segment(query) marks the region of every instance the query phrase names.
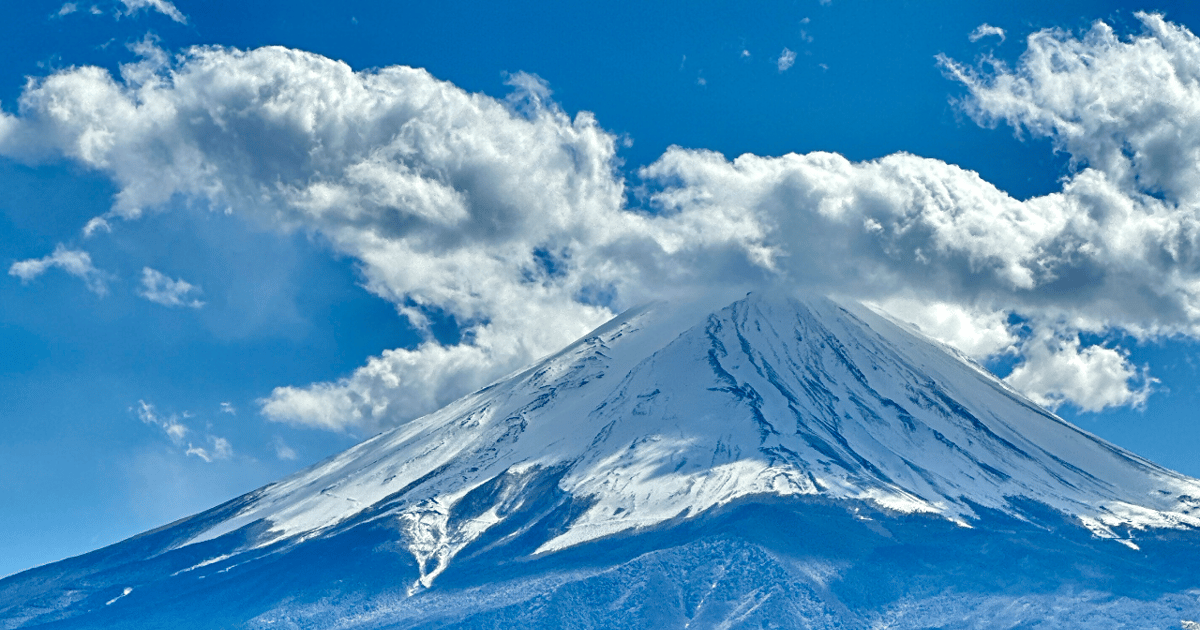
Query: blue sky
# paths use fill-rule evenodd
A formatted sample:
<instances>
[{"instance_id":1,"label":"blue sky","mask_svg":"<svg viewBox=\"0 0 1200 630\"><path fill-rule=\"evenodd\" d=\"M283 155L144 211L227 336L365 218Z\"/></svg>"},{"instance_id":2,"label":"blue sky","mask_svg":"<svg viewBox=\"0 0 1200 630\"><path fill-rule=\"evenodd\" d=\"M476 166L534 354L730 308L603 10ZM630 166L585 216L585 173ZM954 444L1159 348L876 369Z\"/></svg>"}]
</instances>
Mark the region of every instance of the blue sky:
<instances>
[{"instance_id":1,"label":"blue sky","mask_svg":"<svg viewBox=\"0 0 1200 630\"><path fill-rule=\"evenodd\" d=\"M1200 16L1188 3L793 1L754 6L733 2L595 3L320 3L103 1L14 4L0 31L0 264L0 492L0 575L88 551L248 491L426 411L561 345L627 305L662 294L724 284L832 291L879 304L976 357L1074 423L1168 467L1200 476L1196 349L1195 174L1199 142L1185 75L1200 68L1190 33ZM1061 65L1044 72L1021 61L1054 50Z\"/></svg>"}]
</instances>

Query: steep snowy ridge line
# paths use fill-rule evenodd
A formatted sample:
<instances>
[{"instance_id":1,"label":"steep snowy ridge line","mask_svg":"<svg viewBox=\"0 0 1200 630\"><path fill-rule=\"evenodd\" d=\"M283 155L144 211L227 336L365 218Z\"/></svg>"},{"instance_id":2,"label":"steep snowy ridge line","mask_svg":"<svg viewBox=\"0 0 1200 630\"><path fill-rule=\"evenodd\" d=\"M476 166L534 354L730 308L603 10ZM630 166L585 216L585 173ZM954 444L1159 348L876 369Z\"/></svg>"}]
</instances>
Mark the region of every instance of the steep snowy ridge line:
<instances>
[{"instance_id":1,"label":"steep snowy ridge line","mask_svg":"<svg viewBox=\"0 0 1200 630\"><path fill-rule=\"evenodd\" d=\"M1163 468L1138 455L1113 444L1107 442L1087 431L1064 421L1031 401L968 356L956 349L942 342L925 336L921 330L913 325L895 318L876 305L860 304L849 302L841 306L857 317L868 319L876 318L901 331L905 335L913 337L946 353L955 357L963 364L972 368L982 380L990 384L1015 402L1053 422L1077 433L1085 440L1099 444L1113 453L1155 474L1165 474L1182 478L1186 478L1174 472ZM904 340L895 345L897 349L913 345L911 341ZM1040 449L1045 453L1052 455L1044 449Z\"/></svg>"},{"instance_id":2,"label":"steep snowy ridge line","mask_svg":"<svg viewBox=\"0 0 1200 630\"><path fill-rule=\"evenodd\" d=\"M561 351L447 406L247 495L113 546L0 581L0 629L43 625L81 630L121 627L367 628L601 627L748 628L776 622L791 627L973 627L971 617L1029 628L1039 616L1064 620L1064 627L1112 627L1091 621L1128 615L1128 627L1164 627L1176 611L1200 614L1200 481L1169 471L1082 431L1032 404L981 368L864 306L810 297L752 294L730 303L659 303L626 313Z\"/></svg>"},{"instance_id":3,"label":"steep snowy ridge line","mask_svg":"<svg viewBox=\"0 0 1200 630\"><path fill-rule=\"evenodd\" d=\"M1077 517L1100 536L1114 536L1116 527L1198 527L1200 484L1118 449L1037 408L978 367L862 306L845 307L827 300L752 295L716 312L692 311L661 302L625 314L553 356L416 421L375 438L267 488L240 513L188 541L205 542L260 520L270 526L254 548L287 539L303 540L360 520L392 522L421 568L421 586L428 586L457 554L507 518L509 495L463 519L454 515L464 497L496 479L567 465L559 490L592 502L562 533L540 544L537 553L548 553L619 532L651 527L685 514L694 515L746 496L814 494L871 501L894 511L936 513L967 526L975 515L972 504L1019 515L1008 497L1026 497Z\"/></svg>"}]
</instances>

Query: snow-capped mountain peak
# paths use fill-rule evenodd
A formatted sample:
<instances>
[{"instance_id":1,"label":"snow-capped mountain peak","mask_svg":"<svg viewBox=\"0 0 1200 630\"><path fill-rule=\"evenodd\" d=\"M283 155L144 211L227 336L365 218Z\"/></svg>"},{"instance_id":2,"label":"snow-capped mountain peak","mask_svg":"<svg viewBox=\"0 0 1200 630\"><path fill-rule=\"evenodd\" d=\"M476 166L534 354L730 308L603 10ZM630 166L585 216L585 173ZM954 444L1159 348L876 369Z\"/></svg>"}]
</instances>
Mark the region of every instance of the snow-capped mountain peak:
<instances>
[{"instance_id":1,"label":"snow-capped mountain peak","mask_svg":"<svg viewBox=\"0 0 1200 630\"><path fill-rule=\"evenodd\" d=\"M731 303L661 302L627 312L561 351L428 415L373 438L299 473L202 513L103 549L0 580L0 630L30 627L81 628L556 628L963 627L1114 627L1114 619L1133 620L1133 627L1166 627L1182 614L1199 615L1200 481L1168 471L1076 428L1029 402L975 364L864 306L818 298L753 293Z\"/></svg>"},{"instance_id":2,"label":"snow-capped mountain peak","mask_svg":"<svg viewBox=\"0 0 1200 630\"><path fill-rule=\"evenodd\" d=\"M537 553L551 552L611 534L653 526L756 495L812 495L868 501L890 511L932 513L969 527L979 506L1021 515L1013 499L1036 501L1073 516L1101 536L1118 538L1115 527L1200 527L1200 483L1161 468L1086 433L1040 409L979 368L864 307L830 301L755 294L713 312L687 304L658 303L623 314L570 347L441 410L365 442L333 458L260 491L241 510L188 540L185 545L210 540L255 522L267 525L249 546L304 539L359 519L390 520L421 569L420 586L428 586L459 552L549 486L581 505L569 524L537 546Z\"/></svg>"}]
</instances>

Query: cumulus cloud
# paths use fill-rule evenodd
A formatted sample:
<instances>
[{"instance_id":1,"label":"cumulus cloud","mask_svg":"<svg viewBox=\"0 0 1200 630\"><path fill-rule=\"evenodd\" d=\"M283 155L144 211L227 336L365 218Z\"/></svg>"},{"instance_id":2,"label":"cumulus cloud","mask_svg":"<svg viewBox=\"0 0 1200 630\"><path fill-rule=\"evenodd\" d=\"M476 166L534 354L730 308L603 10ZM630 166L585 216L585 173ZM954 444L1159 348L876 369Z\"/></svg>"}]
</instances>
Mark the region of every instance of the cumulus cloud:
<instances>
[{"instance_id":1,"label":"cumulus cloud","mask_svg":"<svg viewBox=\"0 0 1200 630\"><path fill-rule=\"evenodd\" d=\"M994 26L985 23L980 25L968 35L969 41L976 42L986 37L992 36L996 36L1000 38L1001 44L1005 40L1006 34L1002 28Z\"/></svg>"},{"instance_id":2,"label":"cumulus cloud","mask_svg":"<svg viewBox=\"0 0 1200 630\"><path fill-rule=\"evenodd\" d=\"M1078 335L1065 338L1044 331L1024 347L1024 362L1017 365L1005 381L1045 407L1055 409L1069 400L1085 411L1097 411L1112 406L1143 406L1157 380L1148 376L1146 368L1139 370L1130 363L1126 352L1098 345L1082 347Z\"/></svg>"},{"instance_id":3,"label":"cumulus cloud","mask_svg":"<svg viewBox=\"0 0 1200 630\"><path fill-rule=\"evenodd\" d=\"M187 22L186 16L179 11L169 0L119 0L125 8L124 15L132 15L144 10L149 10L156 11L170 18L176 22L183 24Z\"/></svg>"},{"instance_id":4,"label":"cumulus cloud","mask_svg":"<svg viewBox=\"0 0 1200 630\"><path fill-rule=\"evenodd\" d=\"M235 407L230 403L228 402L220 402L220 411L227 414L232 415L236 415L237 411Z\"/></svg>"},{"instance_id":5,"label":"cumulus cloud","mask_svg":"<svg viewBox=\"0 0 1200 630\"><path fill-rule=\"evenodd\" d=\"M990 357L1015 353L1021 340L1014 328L1009 324L1007 314L1003 312L969 307L963 304L933 300L898 294L869 305L884 313L900 320L914 325L923 332L938 339L976 360L983 360Z\"/></svg>"},{"instance_id":6,"label":"cumulus cloud","mask_svg":"<svg viewBox=\"0 0 1200 630\"><path fill-rule=\"evenodd\" d=\"M57 12L50 17L62 17L74 13L78 11L78 7L76 3L69 2L63 4Z\"/></svg>"},{"instance_id":7,"label":"cumulus cloud","mask_svg":"<svg viewBox=\"0 0 1200 630\"><path fill-rule=\"evenodd\" d=\"M180 279L172 279L160 272L149 267L144 267L142 271L141 288L137 291L139 295L152 302L169 307L180 307L199 308L203 306L205 302L195 299L189 300L190 294L202 292L200 288Z\"/></svg>"},{"instance_id":8,"label":"cumulus cloud","mask_svg":"<svg viewBox=\"0 0 1200 630\"><path fill-rule=\"evenodd\" d=\"M1121 40L1107 24L1098 21L1081 39L1063 31L1049 30L1033 34L1017 70L1001 68L989 76L943 58L944 68L971 91L965 109L984 125L1002 121L1031 135L1051 138L1060 149L1070 153L1076 165L1084 169L1074 180L1095 189L1088 194L1104 196L1129 192L1128 201L1144 205L1114 209L1100 199L1106 213L1128 212L1133 219L1160 211L1159 224L1185 217L1186 211L1200 196L1200 99L1200 44L1191 32L1156 15L1138 13L1146 32L1129 40ZM1190 236L1192 220L1176 223L1181 233L1168 234L1165 254L1175 260L1190 253L1178 249Z\"/></svg>"},{"instance_id":9,"label":"cumulus cloud","mask_svg":"<svg viewBox=\"0 0 1200 630\"><path fill-rule=\"evenodd\" d=\"M727 159L718 153L673 147L637 174L643 207L628 207L616 140L586 111L570 117L555 104L545 83L533 75L512 75L507 99L469 93L415 68L393 67L361 72L318 55L280 48L244 51L204 46L171 58L147 50L116 79L100 68L75 67L29 83L16 116L0 113L0 153L22 159L61 155L107 174L119 187L109 218L137 219L145 210L168 210L173 199L248 215L265 224L320 233L337 253L356 259L368 290L390 301L427 336L418 346L385 351L338 381L278 388L260 404L268 419L333 430L376 430L421 415L576 338L624 307L665 293L768 282L874 302L975 357L1011 352L1019 364L1009 382L1050 405L1069 401L1089 410L1144 402L1152 380L1118 348L1081 344L1080 334L1119 330L1140 337L1168 334L1200 335L1200 157L1200 46L1191 32L1141 13L1145 32L1123 40L1099 23L1080 39L1056 30L1037 33L1015 69L996 63L977 68L942 59L944 71L968 90L960 105L976 120L1050 138L1073 157L1073 170L1057 193L1019 201L962 167L904 153L858 163L832 153ZM461 343L443 344L430 333L429 316L451 316L463 331ZM1032 333L1019 335L1007 323L1015 313Z\"/></svg>"},{"instance_id":10,"label":"cumulus cloud","mask_svg":"<svg viewBox=\"0 0 1200 630\"><path fill-rule=\"evenodd\" d=\"M777 68L780 73L784 72L791 68L794 64L796 59L796 53L793 51L785 47L777 59Z\"/></svg>"},{"instance_id":11,"label":"cumulus cloud","mask_svg":"<svg viewBox=\"0 0 1200 630\"><path fill-rule=\"evenodd\" d=\"M264 407L270 416L317 426L377 425L424 412L566 343L612 316L612 305L596 302L637 279L623 271L639 265L664 263L649 216L621 209L625 188L615 172L615 141L586 112L571 118L555 106L544 83L529 74L512 77L513 95L504 101L467 93L416 69L398 67L363 73L317 55L276 48L248 51L193 49L179 66L154 77L122 82L94 67L64 71L37 82L21 98L19 121L9 119L0 150L19 157L60 153L109 174L120 186L111 215L131 219L178 196L204 201L216 209L232 208L286 228L320 230L337 250L359 259L370 290L392 301L419 327L433 307L449 314L463 325L467 343L443 348L432 338L421 347L387 352L341 384L279 390ZM644 250L640 262L620 260L605 248ZM736 229L712 237L738 250Z\"/></svg>"},{"instance_id":12,"label":"cumulus cloud","mask_svg":"<svg viewBox=\"0 0 1200 630\"><path fill-rule=\"evenodd\" d=\"M24 283L28 283L53 268L61 269L67 273L84 281L90 291L101 296L106 294L109 275L95 268L89 255L86 251L69 249L60 242L53 252L45 257L14 262L9 269L9 275L17 277Z\"/></svg>"}]
</instances>

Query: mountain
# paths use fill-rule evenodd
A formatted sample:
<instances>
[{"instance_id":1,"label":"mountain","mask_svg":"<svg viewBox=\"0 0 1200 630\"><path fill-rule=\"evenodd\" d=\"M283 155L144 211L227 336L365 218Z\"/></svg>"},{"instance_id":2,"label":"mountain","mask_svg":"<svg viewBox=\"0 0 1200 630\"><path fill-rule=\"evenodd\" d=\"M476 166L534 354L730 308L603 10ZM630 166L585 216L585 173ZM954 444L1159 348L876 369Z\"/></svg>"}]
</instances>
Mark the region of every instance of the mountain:
<instances>
[{"instance_id":1,"label":"mountain","mask_svg":"<svg viewBox=\"0 0 1200 630\"><path fill-rule=\"evenodd\" d=\"M658 303L626 312L565 349L423 418L377 436L321 463L216 508L100 550L0 580L0 628L880 628L1173 627L1200 616L1200 481L1171 472L1082 431L1038 407L967 359L864 306L821 298L752 294L716 310L703 303Z\"/></svg>"}]
</instances>

